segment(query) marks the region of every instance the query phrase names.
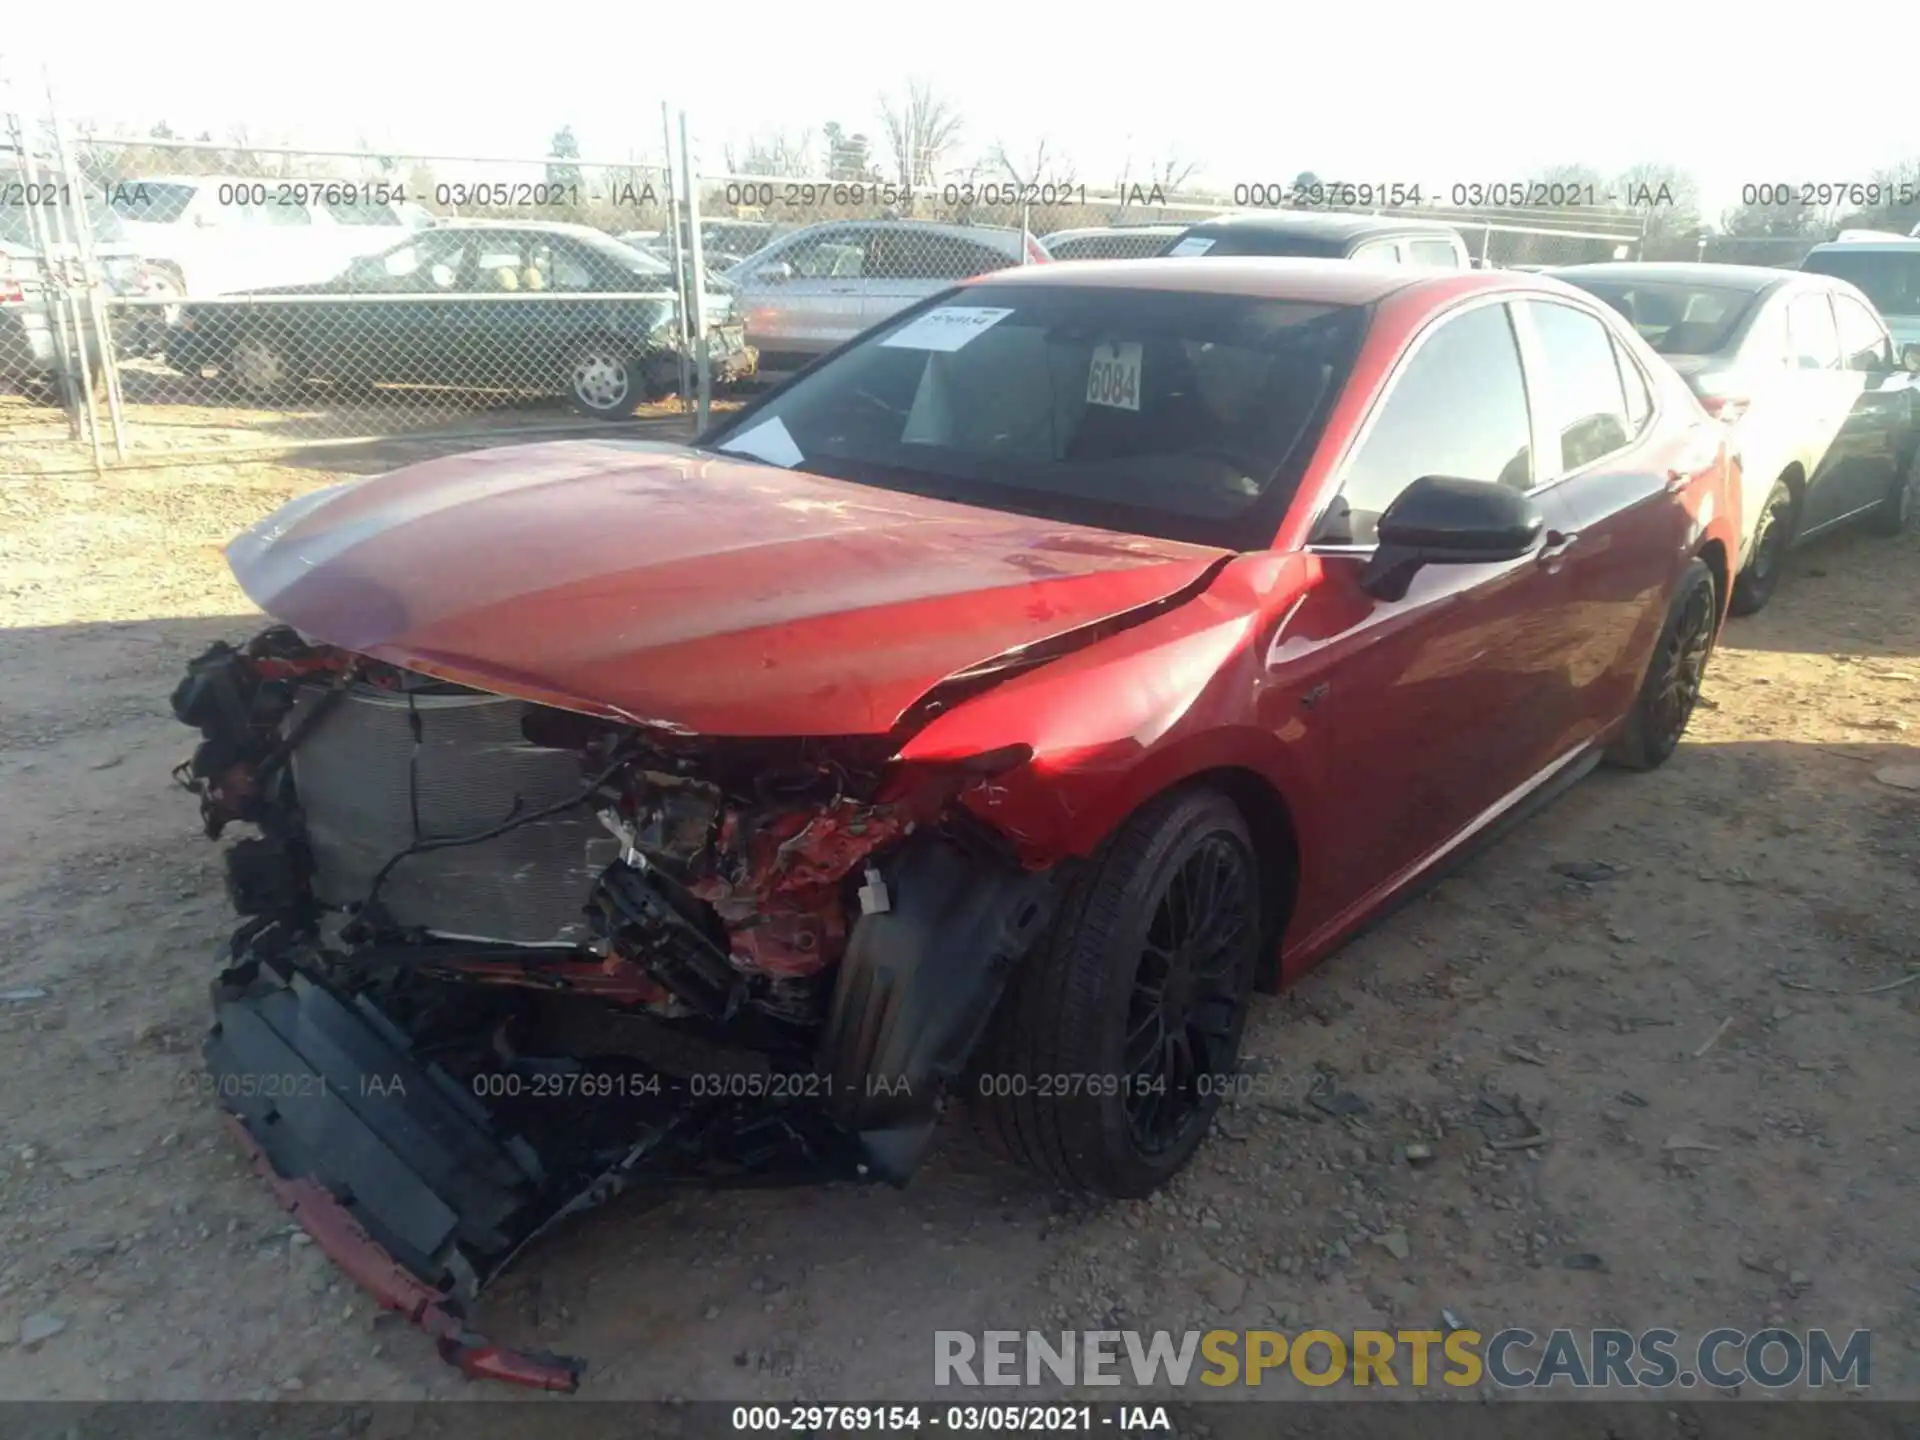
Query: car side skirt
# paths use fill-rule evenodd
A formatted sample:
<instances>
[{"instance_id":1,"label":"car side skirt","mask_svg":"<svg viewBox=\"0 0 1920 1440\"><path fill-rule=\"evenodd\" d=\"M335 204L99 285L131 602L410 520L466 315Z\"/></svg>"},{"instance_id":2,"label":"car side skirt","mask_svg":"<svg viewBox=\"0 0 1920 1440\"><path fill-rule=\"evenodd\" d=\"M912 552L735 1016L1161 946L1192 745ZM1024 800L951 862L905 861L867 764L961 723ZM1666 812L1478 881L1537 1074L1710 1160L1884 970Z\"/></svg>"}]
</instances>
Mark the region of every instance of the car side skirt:
<instances>
[{"instance_id":1,"label":"car side skirt","mask_svg":"<svg viewBox=\"0 0 1920 1440\"><path fill-rule=\"evenodd\" d=\"M1442 844L1393 875L1282 954L1279 972L1282 985L1290 982L1342 944L1369 929L1436 884L1485 847L1577 783L1598 765L1614 728L1578 746L1499 799Z\"/></svg>"}]
</instances>

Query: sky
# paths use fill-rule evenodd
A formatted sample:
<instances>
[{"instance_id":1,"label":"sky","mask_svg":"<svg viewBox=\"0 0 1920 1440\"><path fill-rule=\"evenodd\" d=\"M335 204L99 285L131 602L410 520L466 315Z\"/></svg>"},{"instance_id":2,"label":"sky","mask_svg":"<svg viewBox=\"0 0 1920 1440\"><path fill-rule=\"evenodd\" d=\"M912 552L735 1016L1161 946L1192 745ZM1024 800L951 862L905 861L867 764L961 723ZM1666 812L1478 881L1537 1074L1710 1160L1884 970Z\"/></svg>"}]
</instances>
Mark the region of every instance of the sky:
<instances>
[{"instance_id":1,"label":"sky","mask_svg":"<svg viewBox=\"0 0 1920 1440\"><path fill-rule=\"evenodd\" d=\"M1870 53L1857 25L1769 24L1727 8L1664 0L1609 0L1558 20L1538 4L1145 7L1117 3L904 5L847 0L821 7L739 0L725 6L503 7L332 0L322 7L181 2L158 24L151 4L92 0L84 28L49 7L20 5L0 35L0 109L44 110L43 63L64 114L139 133L163 118L180 135L244 124L254 141L441 153L539 156L559 126L570 124L588 161L658 158L662 101L686 110L698 168L717 174L725 148L771 129L818 132L828 120L879 139L878 97L921 78L962 113L961 156L1002 143L1019 154L1044 138L1091 183L1177 156L1214 190L1313 171L1323 179L1422 184L1430 193L1460 182L1523 180L1550 166L1583 163L1610 175L1641 161L1669 162L1695 174L1709 218L1739 200L1743 183L1859 180L1920 152L1920 133L1891 70L1876 83L1872 57L1920 54L1920 8L1906 2L1874 11Z\"/></svg>"}]
</instances>

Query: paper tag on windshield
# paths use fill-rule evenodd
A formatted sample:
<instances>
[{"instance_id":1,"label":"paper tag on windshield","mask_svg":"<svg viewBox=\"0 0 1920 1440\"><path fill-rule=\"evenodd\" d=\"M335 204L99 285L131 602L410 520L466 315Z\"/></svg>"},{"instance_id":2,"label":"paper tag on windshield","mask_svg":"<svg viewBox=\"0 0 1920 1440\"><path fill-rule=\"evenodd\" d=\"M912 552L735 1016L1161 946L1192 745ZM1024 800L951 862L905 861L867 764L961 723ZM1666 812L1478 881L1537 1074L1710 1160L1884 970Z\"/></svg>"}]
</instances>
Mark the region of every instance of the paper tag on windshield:
<instances>
[{"instance_id":1,"label":"paper tag on windshield","mask_svg":"<svg viewBox=\"0 0 1920 1440\"><path fill-rule=\"evenodd\" d=\"M723 443L719 448L724 452L746 455L785 468L796 466L805 458L780 419L775 417L761 423Z\"/></svg>"},{"instance_id":2,"label":"paper tag on windshield","mask_svg":"<svg viewBox=\"0 0 1920 1440\"><path fill-rule=\"evenodd\" d=\"M1091 355L1086 403L1134 411L1140 410L1141 344L1135 341L1094 347Z\"/></svg>"},{"instance_id":3,"label":"paper tag on windshield","mask_svg":"<svg viewBox=\"0 0 1920 1440\"><path fill-rule=\"evenodd\" d=\"M1167 253L1168 257L1186 257L1203 255L1210 251L1215 242L1212 238L1190 237L1178 241Z\"/></svg>"},{"instance_id":4,"label":"paper tag on windshield","mask_svg":"<svg viewBox=\"0 0 1920 1440\"><path fill-rule=\"evenodd\" d=\"M906 348L927 351L948 352L957 351L1014 311L1006 308L968 307L939 307L924 314L881 342L883 348Z\"/></svg>"}]
</instances>

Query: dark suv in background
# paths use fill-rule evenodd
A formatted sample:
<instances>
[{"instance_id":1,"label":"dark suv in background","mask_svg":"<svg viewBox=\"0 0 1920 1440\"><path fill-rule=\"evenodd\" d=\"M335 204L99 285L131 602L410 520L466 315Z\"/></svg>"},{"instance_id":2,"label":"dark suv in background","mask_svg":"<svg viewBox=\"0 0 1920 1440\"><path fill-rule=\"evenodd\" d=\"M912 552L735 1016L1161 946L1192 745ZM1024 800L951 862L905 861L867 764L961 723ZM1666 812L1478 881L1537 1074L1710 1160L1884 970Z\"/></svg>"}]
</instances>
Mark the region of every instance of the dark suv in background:
<instances>
[{"instance_id":1,"label":"dark suv in background","mask_svg":"<svg viewBox=\"0 0 1920 1440\"><path fill-rule=\"evenodd\" d=\"M1159 253L1164 256L1333 258L1469 269L1473 263L1462 236L1452 226L1433 221L1355 215L1288 212L1213 218L1186 228Z\"/></svg>"}]
</instances>

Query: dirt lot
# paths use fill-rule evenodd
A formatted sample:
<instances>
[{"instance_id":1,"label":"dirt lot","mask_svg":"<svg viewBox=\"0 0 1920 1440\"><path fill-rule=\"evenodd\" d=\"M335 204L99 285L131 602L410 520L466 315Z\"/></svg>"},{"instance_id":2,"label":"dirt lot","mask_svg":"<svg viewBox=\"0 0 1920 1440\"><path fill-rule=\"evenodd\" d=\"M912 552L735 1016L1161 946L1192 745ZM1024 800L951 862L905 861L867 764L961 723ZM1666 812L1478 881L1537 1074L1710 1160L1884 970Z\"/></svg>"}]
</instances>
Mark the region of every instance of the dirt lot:
<instances>
[{"instance_id":1,"label":"dirt lot","mask_svg":"<svg viewBox=\"0 0 1920 1440\"><path fill-rule=\"evenodd\" d=\"M1249 1090L1186 1176L1153 1204L1072 1205L986 1157L960 1124L911 1188L731 1194L595 1216L533 1252L481 1306L480 1325L498 1338L583 1355L590 1397L925 1397L936 1328L1436 1325L1443 1307L1473 1326L1871 1327L1875 1394L1920 1396L1920 1111L1914 1106L1920 984L1896 985L1920 964L1920 795L1875 777L1920 757L1920 541L1846 537L1803 554L1771 611L1732 627L1687 745L1657 777L1601 773L1279 999L1261 1000L1248 1036ZM439 1397L475 1394L414 1331L388 1321L299 1240L193 1089L213 949L230 927L216 860L168 773L190 746L165 707L180 664L215 636L242 637L254 623L219 554L232 532L332 473L256 464L0 483L0 1047L0 1397ZM1365 1110L1333 1119L1308 1093L1357 1095ZM1532 1123L1551 1136L1539 1148L1484 1148Z\"/></svg>"}]
</instances>

